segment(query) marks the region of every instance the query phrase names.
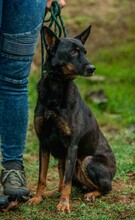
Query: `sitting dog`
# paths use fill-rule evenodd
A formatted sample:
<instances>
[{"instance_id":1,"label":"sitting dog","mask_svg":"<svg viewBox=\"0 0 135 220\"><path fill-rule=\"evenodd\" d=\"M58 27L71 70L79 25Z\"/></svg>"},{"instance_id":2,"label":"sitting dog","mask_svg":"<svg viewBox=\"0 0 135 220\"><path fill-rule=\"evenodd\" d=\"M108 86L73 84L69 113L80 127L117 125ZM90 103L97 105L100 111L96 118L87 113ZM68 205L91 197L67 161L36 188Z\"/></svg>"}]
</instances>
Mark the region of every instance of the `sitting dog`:
<instances>
[{"instance_id":1,"label":"sitting dog","mask_svg":"<svg viewBox=\"0 0 135 220\"><path fill-rule=\"evenodd\" d=\"M116 171L116 164L114 155L107 141L100 130L96 120L92 112L82 99L77 87L73 81L78 75L87 77L93 75L95 68L86 58L86 49L84 48L84 44L90 34L91 26L90 26L79 35L73 38L58 38L48 27L43 27L44 38L45 38L47 49L47 56L45 65L46 73L41 79L38 85L38 98L35 111L34 122L36 132L39 139L40 146L39 155L40 160L39 175L39 179L36 194L31 200L31 202L37 204L42 201L45 187L50 154L58 159L59 183L58 189L60 193L60 201L56 209L62 212L70 212L70 207L69 203L72 181L77 185L86 187L88 191L85 195L84 198L88 201L94 202L96 197L106 194L112 189L112 180Z\"/></svg>"}]
</instances>

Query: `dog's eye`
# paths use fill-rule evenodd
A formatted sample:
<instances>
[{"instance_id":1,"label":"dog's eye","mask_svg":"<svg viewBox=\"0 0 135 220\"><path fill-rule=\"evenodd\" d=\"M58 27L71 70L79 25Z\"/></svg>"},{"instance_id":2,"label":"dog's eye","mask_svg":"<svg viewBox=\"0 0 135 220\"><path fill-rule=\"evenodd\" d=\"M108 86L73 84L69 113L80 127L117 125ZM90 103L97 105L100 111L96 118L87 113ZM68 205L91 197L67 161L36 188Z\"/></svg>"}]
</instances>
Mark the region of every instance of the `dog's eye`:
<instances>
[{"instance_id":1,"label":"dog's eye","mask_svg":"<svg viewBox=\"0 0 135 220\"><path fill-rule=\"evenodd\" d=\"M71 56L77 56L78 55L78 51L76 50L71 50L70 53Z\"/></svg>"}]
</instances>

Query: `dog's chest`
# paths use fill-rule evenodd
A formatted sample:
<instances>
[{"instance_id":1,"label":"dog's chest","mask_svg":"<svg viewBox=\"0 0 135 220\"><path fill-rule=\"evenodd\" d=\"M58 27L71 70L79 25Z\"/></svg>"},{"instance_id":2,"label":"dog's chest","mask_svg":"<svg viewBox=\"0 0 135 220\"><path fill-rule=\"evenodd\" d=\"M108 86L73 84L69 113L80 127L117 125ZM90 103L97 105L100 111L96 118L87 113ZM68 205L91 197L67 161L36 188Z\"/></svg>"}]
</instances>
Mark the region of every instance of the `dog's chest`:
<instances>
[{"instance_id":1,"label":"dog's chest","mask_svg":"<svg viewBox=\"0 0 135 220\"><path fill-rule=\"evenodd\" d=\"M71 129L69 125L68 121L66 118L59 114L57 114L53 111L46 111L44 117L44 139L46 148L51 152L54 157L59 158L64 158L66 155L67 149L70 143L71 133Z\"/></svg>"},{"instance_id":2,"label":"dog's chest","mask_svg":"<svg viewBox=\"0 0 135 220\"><path fill-rule=\"evenodd\" d=\"M76 96L75 97L76 88L75 84L72 82L65 82L65 83L58 80L58 81L54 79L53 80L49 78L49 77L45 79L44 84L44 90L41 92L44 92L44 102L40 105L44 105L43 109L45 110L40 113L43 123L35 123L38 125L37 128L37 133L42 133L38 135L40 139L41 138L44 144L45 148L51 152L53 156L59 158L63 158L66 156L67 150L71 142L72 137L74 128L74 124L72 118L74 118L74 112Z\"/></svg>"},{"instance_id":3,"label":"dog's chest","mask_svg":"<svg viewBox=\"0 0 135 220\"><path fill-rule=\"evenodd\" d=\"M70 136L71 134L71 128L69 126L68 120L64 117L62 115L58 114L53 111L48 111L50 110L46 111L44 117L46 126L46 130L49 127L55 128L56 130L62 134L64 135L62 136Z\"/></svg>"}]
</instances>

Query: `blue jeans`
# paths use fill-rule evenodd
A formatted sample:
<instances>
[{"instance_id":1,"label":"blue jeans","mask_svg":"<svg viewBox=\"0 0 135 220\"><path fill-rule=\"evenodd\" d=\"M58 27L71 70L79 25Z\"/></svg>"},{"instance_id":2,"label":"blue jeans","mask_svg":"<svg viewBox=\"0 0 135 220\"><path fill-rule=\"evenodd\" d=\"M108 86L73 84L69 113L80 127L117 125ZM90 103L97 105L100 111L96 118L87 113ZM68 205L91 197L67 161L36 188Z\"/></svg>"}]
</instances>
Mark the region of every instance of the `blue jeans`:
<instances>
[{"instance_id":1,"label":"blue jeans","mask_svg":"<svg viewBox=\"0 0 135 220\"><path fill-rule=\"evenodd\" d=\"M8 161L15 160L23 163L23 155L25 148L25 144L27 128L28 116L28 90L27 92L28 77L30 72L30 68L36 45L38 36L45 12L46 4L46 0L0 0L0 140L2 156L2 164Z\"/></svg>"}]
</instances>

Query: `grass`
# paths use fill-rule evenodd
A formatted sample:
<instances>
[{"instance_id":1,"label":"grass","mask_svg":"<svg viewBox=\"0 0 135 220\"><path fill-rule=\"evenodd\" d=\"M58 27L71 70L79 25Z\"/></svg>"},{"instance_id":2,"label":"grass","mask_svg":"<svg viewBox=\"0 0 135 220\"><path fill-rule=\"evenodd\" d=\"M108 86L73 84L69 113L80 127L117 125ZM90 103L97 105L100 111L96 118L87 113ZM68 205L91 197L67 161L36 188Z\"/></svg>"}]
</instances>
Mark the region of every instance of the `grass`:
<instances>
[{"instance_id":1,"label":"grass","mask_svg":"<svg viewBox=\"0 0 135 220\"><path fill-rule=\"evenodd\" d=\"M134 64L135 56L135 24L133 24L135 17L134 8L135 10L135 2L123 0L123 4L115 0L106 1L106 5L97 0L90 0L84 3L83 0L79 0L79 5L77 0L73 0L72 2L68 2L64 14L64 19L70 32L74 35L78 34L78 30L83 30L89 23L93 23L93 28L91 38L86 45L89 58L96 67L96 71L95 75L104 76L105 78L104 82L90 80L86 78L79 77L76 82L83 97L87 103L91 108L97 119L103 132L109 141L115 154L117 163L117 172L113 184L113 189L111 193L96 200L95 204L83 203L83 193L75 188L72 189L71 202L71 213L64 216L56 212L56 207L58 203L59 197L56 193L52 198L45 198L43 202L36 207L30 206L26 204L22 204L13 211L0 213L0 220L6 220L11 219L18 220L45 220L54 219L88 220L117 220L122 219L131 220L135 219L135 186L134 182L135 158L135 106L135 68ZM36 85L40 77L39 62L39 47L37 50L34 60L34 64L36 67L36 71L32 71L29 81L29 103L30 107L29 118L29 126L27 135L26 152L24 156L27 177L29 185L32 191L35 191L38 177L38 142L33 125L33 114L37 96L36 91ZM48 176L48 188L51 189L55 188L58 182L57 165L57 161L51 158ZM108 102L104 104L96 104L89 100L85 99L86 94L102 89L108 98Z\"/></svg>"}]
</instances>

